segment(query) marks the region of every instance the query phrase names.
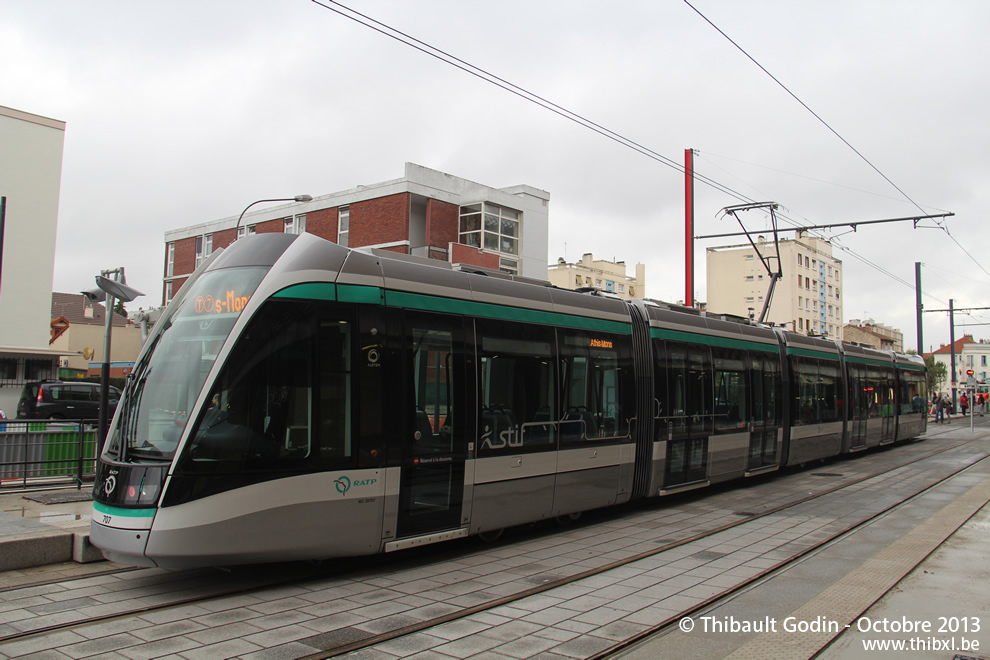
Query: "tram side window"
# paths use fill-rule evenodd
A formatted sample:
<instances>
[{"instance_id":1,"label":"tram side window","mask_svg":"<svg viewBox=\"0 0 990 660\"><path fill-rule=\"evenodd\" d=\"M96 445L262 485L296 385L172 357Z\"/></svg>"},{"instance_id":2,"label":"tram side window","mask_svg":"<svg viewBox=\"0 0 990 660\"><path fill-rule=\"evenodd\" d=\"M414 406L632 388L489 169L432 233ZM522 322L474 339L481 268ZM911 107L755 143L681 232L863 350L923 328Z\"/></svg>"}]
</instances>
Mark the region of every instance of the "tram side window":
<instances>
[{"instance_id":1,"label":"tram side window","mask_svg":"<svg viewBox=\"0 0 990 660\"><path fill-rule=\"evenodd\" d=\"M723 348L713 348L714 368L714 424L716 433L726 433L737 432L746 428L748 419L747 400L748 379L745 367L745 355L743 351Z\"/></svg>"},{"instance_id":2,"label":"tram side window","mask_svg":"<svg viewBox=\"0 0 990 660\"><path fill-rule=\"evenodd\" d=\"M924 375L900 369L898 373L900 383L899 400L899 414L925 413L927 409L927 384Z\"/></svg>"},{"instance_id":3,"label":"tram side window","mask_svg":"<svg viewBox=\"0 0 990 660\"><path fill-rule=\"evenodd\" d=\"M351 323L319 318L321 304L271 300L260 310L238 342L210 395L210 407L201 416L184 467L194 472L265 471L305 471L352 463L351 436Z\"/></svg>"},{"instance_id":4,"label":"tram side window","mask_svg":"<svg viewBox=\"0 0 990 660\"><path fill-rule=\"evenodd\" d=\"M841 421L841 410L842 402L841 383L839 375L839 363L835 361L819 361L819 407L822 423Z\"/></svg>"},{"instance_id":5,"label":"tram side window","mask_svg":"<svg viewBox=\"0 0 990 660\"><path fill-rule=\"evenodd\" d=\"M885 416L890 416L889 407L890 400L889 391L891 383L888 382L888 375L886 371L877 367L869 367L867 371L868 387L868 417L873 418Z\"/></svg>"},{"instance_id":6,"label":"tram side window","mask_svg":"<svg viewBox=\"0 0 990 660\"><path fill-rule=\"evenodd\" d=\"M443 330L412 328L413 362L413 391L415 399L416 430L421 447L428 447L435 450L452 451L453 443L452 387L454 378L453 355L453 336L451 332Z\"/></svg>"},{"instance_id":7,"label":"tram side window","mask_svg":"<svg viewBox=\"0 0 990 660\"><path fill-rule=\"evenodd\" d=\"M604 438L628 437L629 432L628 423L634 392L631 352L628 338L578 331L561 331L560 349L563 413L560 423L561 443L573 443Z\"/></svg>"},{"instance_id":8,"label":"tram side window","mask_svg":"<svg viewBox=\"0 0 990 660\"><path fill-rule=\"evenodd\" d=\"M795 425L814 424L838 421L841 417L841 408L839 366L837 361L791 356L791 363L794 376L796 413L792 422Z\"/></svg>"},{"instance_id":9,"label":"tram side window","mask_svg":"<svg viewBox=\"0 0 990 660\"><path fill-rule=\"evenodd\" d=\"M668 342L667 351L668 392L671 418L673 423L674 439L689 437L706 437L712 433L714 404L713 400L712 365L708 348L704 346L685 345Z\"/></svg>"},{"instance_id":10,"label":"tram side window","mask_svg":"<svg viewBox=\"0 0 990 660\"><path fill-rule=\"evenodd\" d=\"M780 365L776 358L754 355L751 360L750 365L753 398L752 403L752 417L759 425L776 426L780 418L779 403L781 383Z\"/></svg>"},{"instance_id":11,"label":"tram side window","mask_svg":"<svg viewBox=\"0 0 990 660\"><path fill-rule=\"evenodd\" d=\"M858 420L866 419L869 413L873 391L869 383L867 367L861 365L847 362L847 370L849 381L850 403L852 407L851 418Z\"/></svg>"},{"instance_id":12,"label":"tram side window","mask_svg":"<svg viewBox=\"0 0 990 660\"><path fill-rule=\"evenodd\" d=\"M479 456L494 456L509 452L553 450L556 443L556 428L554 390L555 340L553 329L545 326L477 320L477 333L480 385L479 438Z\"/></svg>"}]
</instances>

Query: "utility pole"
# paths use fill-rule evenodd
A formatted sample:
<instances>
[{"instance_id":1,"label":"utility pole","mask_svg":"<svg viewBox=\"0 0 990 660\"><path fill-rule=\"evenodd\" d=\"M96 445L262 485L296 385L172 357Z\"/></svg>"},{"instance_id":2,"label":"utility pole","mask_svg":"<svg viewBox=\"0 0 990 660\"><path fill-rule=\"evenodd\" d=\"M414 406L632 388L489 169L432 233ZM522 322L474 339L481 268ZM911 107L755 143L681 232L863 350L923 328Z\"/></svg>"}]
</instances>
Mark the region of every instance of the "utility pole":
<instances>
[{"instance_id":1,"label":"utility pole","mask_svg":"<svg viewBox=\"0 0 990 660\"><path fill-rule=\"evenodd\" d=\"M951 368L950 381L952 396L952 404L954 410L956 401L956 372L955 357L954 334L954 326L953 299L949 299L950 333L950 356Z\"/></svg>"},{"instance_id":2,"label":"utility pole","mask_svg":"<svg viewBox=\"0 0 990 660\"><path fill-rule=\"evenodd\" d=\"M684 302L686 306L693 307L694 303L693 295L694 279L694 250L693 246L694 194L693 149L685 149L685 262L685 295Z\"/></svg>"},{"instance_id":3,"label":"utility pole","mask_svg":"<svg viewBox=\"0 0 990 660\"><path fill-rule=\"evenodd\" d=\"M915 262L916 293L917 325L917 351L919 356L924 357L923 328L922 317L923 311L922 294L921 271L921 262Z\"/></svg>"}]
</instances>

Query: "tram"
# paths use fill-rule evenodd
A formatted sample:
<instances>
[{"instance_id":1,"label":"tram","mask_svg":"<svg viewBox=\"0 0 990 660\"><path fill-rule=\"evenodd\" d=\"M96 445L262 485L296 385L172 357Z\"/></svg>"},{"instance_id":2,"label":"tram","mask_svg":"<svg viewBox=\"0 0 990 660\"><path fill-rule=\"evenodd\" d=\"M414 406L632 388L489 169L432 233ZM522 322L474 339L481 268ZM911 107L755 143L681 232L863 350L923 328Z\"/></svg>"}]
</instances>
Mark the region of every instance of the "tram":
<instances>
[{"instance_id":1,"label":"tram","mask_svg":"<svg viewBox=\"0 0 990 660\"><path fill-rule=\"evenodd\" d=\"M332 558L392 551L472 535L495 536L504 528L541 520L574 518L584 511L701 487L916 437L925 431L925 368L922 358L812 337L649 300L630 301L555 288L547 283L376 250L351 250L308 234L266 234L242 238L201 265L172 300L144 346L117 408L98 462L90 540L112 561L141 566L186 567Z\"/></svg>"}]
</instances>

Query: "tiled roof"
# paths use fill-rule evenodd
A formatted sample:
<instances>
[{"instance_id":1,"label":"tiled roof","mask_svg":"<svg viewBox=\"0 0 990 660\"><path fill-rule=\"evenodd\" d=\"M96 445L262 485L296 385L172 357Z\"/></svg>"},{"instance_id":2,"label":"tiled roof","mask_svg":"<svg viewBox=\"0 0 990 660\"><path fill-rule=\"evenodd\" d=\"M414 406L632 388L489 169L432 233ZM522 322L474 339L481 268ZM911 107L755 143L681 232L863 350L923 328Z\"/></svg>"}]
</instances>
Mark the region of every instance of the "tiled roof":
<instances>
[{"instance_id":1,"label":"tiled roof","mask_svg":"<svg viewBox=\"0 0 990 660\"><path fill-rule=\"evenodd\" d=\"M62 316L69 324L84 324L105 326L105 306L101 303L92 303L84 296L80 294L52 293L51 319L57 319ZM128 322L127 318L115 312L112 318L112 326L125 326ZM87 316L85 310L92 308L92 316Z\"/></svg>"}]
</instances>

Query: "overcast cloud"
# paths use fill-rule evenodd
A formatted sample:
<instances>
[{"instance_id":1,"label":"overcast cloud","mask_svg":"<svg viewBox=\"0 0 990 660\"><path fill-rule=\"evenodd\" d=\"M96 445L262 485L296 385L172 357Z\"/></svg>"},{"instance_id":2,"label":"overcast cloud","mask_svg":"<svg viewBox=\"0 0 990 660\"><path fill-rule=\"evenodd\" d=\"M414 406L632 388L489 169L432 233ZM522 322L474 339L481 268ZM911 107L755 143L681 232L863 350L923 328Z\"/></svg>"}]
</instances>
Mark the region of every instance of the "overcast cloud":
<instances>
[{"instance_id":1,"label":"overcast cloud","mask_svg":"<svg viewBox=\"0 0 990 660\"><path fill-rule=\"evenodd\" d=\"M166 230L237 214L254 199L307 193L315 196L401 176L407 160L495 187L525 183L551 192L548 262L592 252L598 257L646 264L650 297L683 300L683 177L679 172L305 0L126 2L9 0L0 18L0 105L67 121L54 286L65 293L91 287L98 270L125 266L129 284L149 294L129 307L159 304ZM685 148L697 149L696 171L752 199L778 201L797 222L818 224L912 216L920 211L681 0L621 3L423 0L350 0L346 4L551 100L680 163ZM908 349L915 344L914 262L922 261L926 308L981 307L990 302L987 213L990 200L989 2L973 1L833 0L826 2L695 0L696 5L928 213L955 212L944 224L979 266L942 229L912 229L910 222L863 227L840 238L841 245L898 278L900 282L844 251L845 318L870 318L902 329ZM697 235L736 231L717 211L739 200L700 184L696 186ZM948 315L925 313L925 347L949 342ZM990 338L990 327L960 324L990 322L990 311L957 318L958 331ZM697 297L706 300L704 254L708 241L697 246ZM747 226L764 228L763 217L749 213Z\"/></svg>"}]
</instances>

